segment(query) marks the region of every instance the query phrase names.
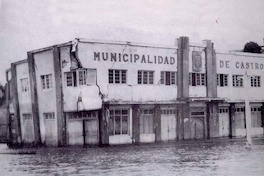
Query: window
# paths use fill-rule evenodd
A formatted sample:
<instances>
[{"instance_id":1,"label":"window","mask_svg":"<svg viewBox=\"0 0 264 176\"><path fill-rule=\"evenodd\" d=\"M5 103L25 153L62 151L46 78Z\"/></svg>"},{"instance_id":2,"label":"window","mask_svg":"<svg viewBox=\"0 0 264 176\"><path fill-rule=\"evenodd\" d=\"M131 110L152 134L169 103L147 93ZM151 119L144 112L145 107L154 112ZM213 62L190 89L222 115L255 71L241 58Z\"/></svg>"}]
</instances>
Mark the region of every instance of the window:
<instances>
[{"instance_id":1,"label":"window","mask_svg":"<svg viewBox=\"0 0 264 176\"><path fill-rule=\"evenodd\" d=\"M111 135L116 135L129 134L129 113L127 109L121 109L123 110L117 109L119 110L115 109L117 110L110 110L110 115L109 128L110 126L109 133Z\"/></svg>"},{"instance_id":2,"label":"window","mask_svg":"<svg viewBox=\"0 0 264 176\"><path fill-rule=\"evenodd\" d=\"M226 74L217 74L217 86L223 87L228 86L228 75Z\"/></svg>"},{"instance_id":3,"label":"window","mask_svg":"<svg viewBox=\"0 0 264 176\"><path fill-rule=\"evenodd\" d=\"M260 76L252 76L250 77L251 79L251 87L260 87Z\"/></svg>"},{"instance_id":4,"label":"window","mask_svg":"<svg viewBox=\"0 0 264 176\"><path fill-rule=\"evenodd\" d=\"M79 75L79 85L86 85L86 70L80 70L78 71Z\"/></svg>"},{"instance_id":5,"label":"window","mask_svg":"<svg viewBox=\"0 0 264 176\"><path fill-rule=\"evenodd\" d=\"M109 83L122 84L126 84L126 70L109 70Z\"/></svg>"},{"instance_id":6,"label":"window","mask_svg":"<svg viewBox=\"0 0 264 176\"><path fill-rule=\"evenodd\" d=\"M143 109L139 112L141 112L140 121L140 134L149 134L154 133L154 126L153 128L154 122L153 123L154 119L154 110L152 109Z\"/></svg>"},{"instance_id":7,"label":"window","mask_svg":"<svg viewBox=\"0 0 264 176\"><path fill-rule=\"evenodd\" d=\"M23 118L24 121L28 120L32 120L32 115L30 114L25 114L21 115L23 116Z\"/></svg>"},{"instance_id":8,"label":"window","mask_svg":"<svg viewBox=\"0 0 264 176\"><path fill-rule=\"evenodd\" d=\"M198 85L202 86L206 85L205 73L190 73L189 76L189 84L192 86L200 86Z\"/></svg>"},{"instance_id":9,"label":"window","mask_svg":"<svg viewBox=\"0 0 264 176\"><path fill-rule=\"evenodd\" d=\"M176 109L162 109L161 112L161 114L168 115L175 115L176 113Z\"/></svg>"},{"instance_id":10,"label":"window","mask_svg":"<svg viewBox=\"0 0 264 176\"><path fill-rule=\"evenodd\" d=\"M88 112L80 112L68 113L69 120L70 119L81 119L96 118L98 116L96 111L90 111Z\"/></svg>"},{"instance_id":11,"label":"window","mask_svg":"<svg viewBox=\"0 0 264 176\"><path fill-rule=\"evenodd\" d=\"M221 107L223 108L219 108L219 113L228 113L229 112L229 108L227 107Z\"/></svg>"},{"instance_id":12,"label":"window","mask_svg":"<svg viewBox=\"0 0 264 176\"><path fill-rule=\"evenodd\" d=\"M233 75L233 87L243 87L243 75Z\"/></svg>"},{"instance_id":13,"label":"window","mask_svg":"<svg viewBox=\"0 0 264 176\"><path fill-rule=\"evenodd\" d=\"M65 72L65 76L66 84L67 87L77 87L79 85L86 85L87 83L87 77L90 77L86 75L88 74L86 73L90 73L89 70L88 68L88 70L84 69L77 69L77 70L69 72ZM95 77L92 77L96 79L96 75ZM96 69L95 72L96 74ZM91 82L90 79L89 81ZM94 70L93 68L92 70Z\"/></svg>"},{"instance_id":14,"label":"window","mask_svg":"<svg viewBox=\"0 0 264 176\"><path fill-rule=\"evenodd\" d=\"M154 82L154 71L138 71L138 84L153 84Z\"/></svg>"},{"instance_id":15,"label":"window","mask_svg":"<svg viewBox=\"0 0 264 176\"><path fill-rule=\"evenodd\" d=\"M21 86L22 92L28 92L29 90L29 85L28 78L23 78L25 79L21 79Z\"/></svg>"},{"instance_id":16,"label":"window","mask_svg":"<svg viewBox=\"0 0 264 176\"><path fill-rule=\"evenodd\" d=\"M45 120L50 120L55 119L54 113L44 113L43 115Z\"/></svg>"},{"instance_id":17,"label":"window","mask_svg":"<svg viewBox=\"0 0 264 176\"><path fill-rule=\"evenodd\" d=\"M52 88L52 75L50 74L46 75L42 75L41 77L42 89L48 89Z\"/></svg>"},{"instance_id":18,"label":"window","mask_svg":"<svg viewBox=\"0 0 264 176\"><path fill-rule=\"evenodd\" d=\"M161 77L160 82L161 84L170 85L176 85L176 74L177 76L176 72L169 72L161 71Z\"/></svg>"},{"instance_id":19,"label":"window","mask_svg":"<svg viewBox=\"0 0 264 176\"><path fill-rule=\"evenodd\" d=\"M87 69L87 85L96 85L97 84L97 80L96 82L97 78L97 73L96 69Z\"/></svg>"},{"instance_id":20,"label":"window","mask_svg":"<svg viewBox=\"0 0 264 176\"><path fill-rule=\"evenodd\" d=\"M73 87L71 86L76 87L77 86L76 81L76 72L66 72L65 75L66 79L66 83L67 87Z\"/></svg>"}]
</instances>

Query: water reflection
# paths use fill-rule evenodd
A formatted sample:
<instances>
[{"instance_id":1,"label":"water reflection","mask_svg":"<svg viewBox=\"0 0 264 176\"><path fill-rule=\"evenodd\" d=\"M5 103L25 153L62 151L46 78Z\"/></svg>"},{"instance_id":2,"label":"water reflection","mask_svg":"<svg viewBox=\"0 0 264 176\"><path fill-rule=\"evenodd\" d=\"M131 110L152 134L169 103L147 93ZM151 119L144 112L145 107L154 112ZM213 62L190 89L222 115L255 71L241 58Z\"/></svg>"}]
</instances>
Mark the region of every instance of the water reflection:
<instances>
[{"instance_id":1,"label":"water reflection","mask_svg":"<svg viewBox=\"0 0 264 176\"><path fill-rule=\"evenodd\" d=\"M163 144L157 144L134 146L119 146L99 148L67 147L69 148L45 148L37 149L35 154L31 155L25 154L21 155L11 154L13 150L8 149L0 145L0 151L8 151L10 154L0 154L1 174L6 175L32 174L33 175L264 175L263 163L264 159L264 145L254 145L251 150L247 150L244 145L234 143L220 144L208 144L204 143L177 145L174 143L165 143Z\"/></svg>"}]
</instances>

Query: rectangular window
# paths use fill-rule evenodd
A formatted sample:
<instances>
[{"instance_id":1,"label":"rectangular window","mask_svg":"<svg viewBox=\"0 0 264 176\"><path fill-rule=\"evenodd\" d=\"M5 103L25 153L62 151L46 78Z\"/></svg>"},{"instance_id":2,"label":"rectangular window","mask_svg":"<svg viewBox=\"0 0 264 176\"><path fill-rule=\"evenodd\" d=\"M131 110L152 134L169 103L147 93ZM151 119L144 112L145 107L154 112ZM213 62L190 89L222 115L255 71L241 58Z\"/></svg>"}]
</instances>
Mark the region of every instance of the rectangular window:
<instances>
[{"instance_id":1,"label":"rectangular window","mask_svg":"<svg viewBox=\"0 0 264 176\"><path fill-rule=\"evenodd\" d=\"M32 115L30 114L25 114L21 115L23 116L23 118L24 121L28 120L32 120Z\"/></svg>"},{"instance_id":2,"label":"rectangular window","mask_svg":"<svg viewBox=\"0 0 264 176\"><path fill-rule=\"evenodd\" d=\"M202 86L206 85L206 82L205 73L190 73L189 76L189 84L192 86Z\"/></svg>"},{"instance_id":3,"label":"rectangular window","mask_svg":"<svg viewBox=\"0 0 264 176\"><path fill-rule=\"evenodd\" d=\"M262 77L258 76L253 76L249 77L251 78L251 87L261 87L260 82L260 78Z\"/></svg>"},{"instance_id":4,"label":"rectangular window","mask_svg":"<svg viewBox=\"0 0 264 176\"><path fill-rule=\"evenodd\" d=\"M160 84L171 85L176 85L176 77L177 73L175 72L169 72L161 71L161 75Z\"/></svg>"},{"instance_id":5,"label":"rectangular window","mask_svg":"<svg viewBox=\"0 0 264 176\"><path fill-rule=\"evenodd\" d=\"M243 87L243 75L234 75L232 76L233 80L233 87Z\"/></svg>"},{"instance_id":6,"label":"rectangular window","mask_svg":"<svg viewBox=\"0 0 264 176\"><path fill-rule=\"evenodd\" d=\"M129 113L127 109L117 109L115 110L110 110L110 112L109 131L110 135L118 135L129 134Z\"/></svg>"},{"instance_id":7,"label":"rectangular window","mask_svg":"<svg viewBox=\"0 0 264 176\"><path fill-rule=\"evenodd\" d=\"M44 113L43 115L45 120L50 120L55 119L54 113Z\"/></svg>"},{"instance_id":8,"label":"rectangular window","mask_svg":"<svg viewBox=\"0 0 264 176\"><path fill-rule=\"evenodd\" d=\"M21 86L22 92L28 92L29 90L29 85L28 78L25 78L21 79Z\"/></svg>"},{"instance_id":9,"label":"rectangular window","mask_svg":"<svg viewBox=\"0 0 264 176\"><path fill-rule=\"evenodd\" d=\"M225 113L229 113L229 108L227 107L222 107L220 108L219 109L219 113L222 113L220 114Z\"/></svg>"},{"instance_id":10,"label":"rectangular window","mask_svg":"<svg viewBox=\"0 0 264 176\"><path fill-rule=\"evenodd\" d=\"M76 87L77 86L76 79L76 72L67 72L65 73L66 83L67 87Z\"/></svg>"},{"instance_id":11,"label":"rectangular window","mask_svg":"<svg viewBox=\"0 0 264 176\"><path fill-rule=\"evenodd\" d=\"M97 73L96 69L87 69L87 85L96 85L97 81Z\"/></svg>"},{"instance_id":12,"label":"rectangular window","mask_svg":"<svg viewBox=\"0 0 264 176\"><path fill-rule=\"evenodd\" d=\"M42 89L51 89L52 87L52 75L50 74L46 74L48 75L41 75L41 77Z\"/></svg>"},{"instance_id":13,"label":"rectangular window","mask_svg":"<svg viewBox=\"0 0 264 176\"><path fill-rule=\"evenodd\" d=\"M138 71L138 84L154 84L154 71Z\"/></svg>"},{"instance_id":14,"label":"rectangular window","mask_svg":"<svg viewBox=\"0 0 264 176\"><path fill-rule=\"evenodd\" d=\"M217 74L217 86L224 87L228 86L228 75L226 74Z\"/></svg>"},{"instance_id":15,"label":"rectangular window","mask_svg":"<svg viewBox=\"0 0 264 176\"><path fill-rule=\"evenodd\" d=\"M126 72L128 71L124 70L109 70L109 83L120 84L126 84L126 78L127 80L126 75L127 73Z\"/></svg>"},{"instance_id":16,"label":"rectangular window","mask_svg":"<svg viewBox=\"0 0 264 176\"><path fill-rule=\"evenodd\" d=\"M86 76L87 78L86 74L86 70L78 70L79 76L79 85L86 85Z\"/></svg>"}]
</instances>

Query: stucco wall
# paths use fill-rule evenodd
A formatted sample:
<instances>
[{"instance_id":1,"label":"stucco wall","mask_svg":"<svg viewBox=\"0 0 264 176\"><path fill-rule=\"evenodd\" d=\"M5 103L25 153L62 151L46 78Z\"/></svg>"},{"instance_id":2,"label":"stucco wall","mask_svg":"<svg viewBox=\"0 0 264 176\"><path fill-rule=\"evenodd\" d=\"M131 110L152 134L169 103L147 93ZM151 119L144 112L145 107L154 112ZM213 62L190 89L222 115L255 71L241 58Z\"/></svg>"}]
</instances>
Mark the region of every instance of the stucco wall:
<instances>
[{"instance_id":1,"label":"stucco wall","mask_svg":"<svg viewBox=\"0 0 264 176\"><path fill-rule=\"evenodd\" d=\"M144 47L125 45L102 44L82 43L80 42L78 45L78 56L84 68L93 68L97 69L97 81L99 86L102 93L106 95L109 100L122 100L145 101L172 100L176 99L177 95L177 87L173 85L168 86L160 85L160 77L161 71L177 71L177 53L176 49L168 49L160 48ZM127 84L109 84L108 75L108 69L123 69L127 70ZM154 85L138 85L138 70L145 70L154 71ZM126 61L117 59L117 61L111 61L110 57L110 53L115 53L123 55L127 54ZM108 53L108 60L103 60L101 53ZM100 53L100 60L94 57L94 53ZM158 56L163 56L163 62L158 63ZM134 54L139 55L140 58L137 60L134 59ZM168 57L168 62L165 62L165 57ZM157 56L156 64L155 61L154 56ZM174 58L174 60L170 60L170 56ZM146 57L142 60L143 55ZM131 58L131 53L132 55L132 61Z\"/></svg>"},{"instance_id":2,"label":"stucco wall","mask_svg":"<svg viewBox=\"0 0 264 176\"><path fill-rule=\"evenodd\" d=\"M232 101L243 101L246 95L250 100L251 101L264 101L263 87L264 85L264 56L259 54L251 54L235 53L231 54L225 53L217 53L216 58L217 56L217 73L220 74L228 74L228 87L219 87L219 85L217 89L218 95L218 97L222 97ZM233 87L232 76L233 75L246 75L244 74L250 75L261 76L261 87L251 87L250 84L250 79L248 79L249 89L247 92L245 89L245 80L243 81L244 87Z\"/></svg>"},{"instance_id":3,"label":"stucco wall","mask_svg":"<svg viewBox=\"0 0 264 176\"><path fill-rule=\"evenodd\" d=\"M24 137L25 132L23 126L23 114L32 114L31 97L29 81L29 76L28 63L26 62L24 63L19 64L16 66L17 76L17 88L19 105L20 115L20 120L22 136L22 141L24 140L25 136ZM29 90L25 92L22 91L21 79L23 79L26 78L28 79L28 86Z\"/></svg>"},{"instance_id":4,"label":"stucco wall","mask_svg":"<svg viewBox=\"0 0 264 176\"><path fill-rule=\"evenodd\" d=\"M37 86L38 102L39 111L40 125L41 139L43 143L45 140L45 123L43 115L43 113L54 113L55 119L55 127L57 132L56 108L56 104L55 85L54 70L53 51L51 50L47 50L49 51L45 51L34 54L35 63L36 81ZM52 88L48 89L42 89L41 76L41 75L45 75L47 74L52 74Z\"/></svg>"}]
</instances>

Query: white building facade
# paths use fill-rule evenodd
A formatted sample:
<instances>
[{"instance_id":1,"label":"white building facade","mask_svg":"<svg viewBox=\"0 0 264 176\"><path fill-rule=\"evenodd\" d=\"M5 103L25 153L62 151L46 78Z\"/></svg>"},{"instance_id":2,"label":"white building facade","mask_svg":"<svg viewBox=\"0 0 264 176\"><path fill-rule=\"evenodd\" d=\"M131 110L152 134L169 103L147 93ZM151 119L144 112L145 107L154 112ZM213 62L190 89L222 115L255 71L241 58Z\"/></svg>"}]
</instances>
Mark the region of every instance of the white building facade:
<instances>
[{"instance_id":1,"label":"white building facade","mask_svg":"<svg viewBox=\"0 0 264 176\"><path fill-rule=\"evenodd\" d=\"M162 141L192 139L208 139L214 137L238 137L246 135L244 102L247 95L250 99L252 122L251 132L253 136L263 136L263 109L264 95L262 91L264 80L262 75L264 67L264 56L260 54L234 53L216 53L211 41L207 40L200 44L191 44L188 37L180 37L177 42L177 46L163 46L149 45L126 42L111 42L77 39L71 42L40 49L28 52L28 59L12 64L11 69L7 70L9 113L9 144L19 145L28 144L54 146L81 145L107 145L141 143ZM245 89L246 79L248 77L249 90Z\"/></svg>"}]
</instances>

